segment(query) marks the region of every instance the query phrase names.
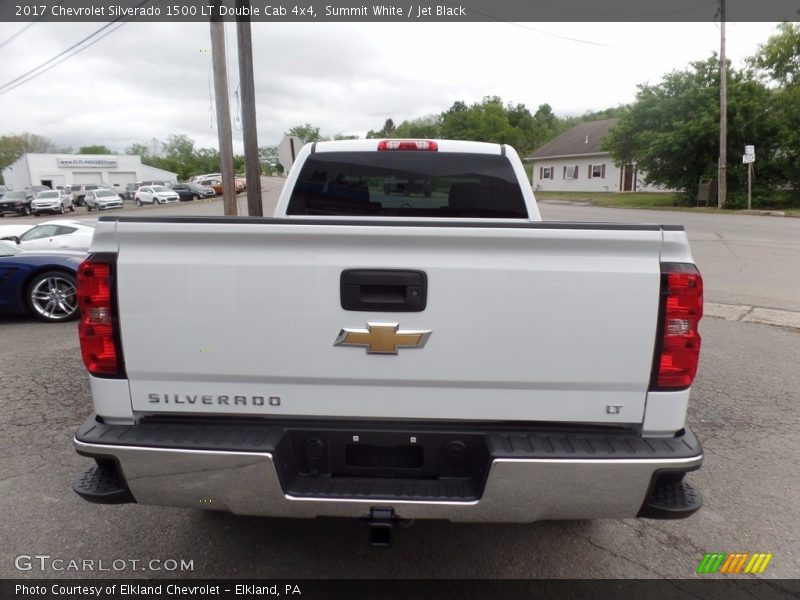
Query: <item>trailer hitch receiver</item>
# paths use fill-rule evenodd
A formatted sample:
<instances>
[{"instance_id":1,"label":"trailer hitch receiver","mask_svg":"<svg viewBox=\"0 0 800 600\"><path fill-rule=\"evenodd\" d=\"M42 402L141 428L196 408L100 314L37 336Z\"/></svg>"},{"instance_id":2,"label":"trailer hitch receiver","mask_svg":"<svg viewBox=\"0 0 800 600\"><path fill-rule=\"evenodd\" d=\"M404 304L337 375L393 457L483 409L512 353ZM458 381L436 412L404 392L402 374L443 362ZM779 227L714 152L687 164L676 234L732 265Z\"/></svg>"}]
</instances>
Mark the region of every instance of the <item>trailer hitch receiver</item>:
<instances>
[{"instance_id":1,"label":"trailer hitch receiver","mask_svg":"<svg viewBox=\"0 0 800 600\"><path fill-rule=\"evenodd\" d=\"M389 508L371 507L367 523L369 528L369 542L371 547L387 547L391 545L392 537L392 531L394 527L396 518L393 508Z\"/></svg>"}]
</instances>

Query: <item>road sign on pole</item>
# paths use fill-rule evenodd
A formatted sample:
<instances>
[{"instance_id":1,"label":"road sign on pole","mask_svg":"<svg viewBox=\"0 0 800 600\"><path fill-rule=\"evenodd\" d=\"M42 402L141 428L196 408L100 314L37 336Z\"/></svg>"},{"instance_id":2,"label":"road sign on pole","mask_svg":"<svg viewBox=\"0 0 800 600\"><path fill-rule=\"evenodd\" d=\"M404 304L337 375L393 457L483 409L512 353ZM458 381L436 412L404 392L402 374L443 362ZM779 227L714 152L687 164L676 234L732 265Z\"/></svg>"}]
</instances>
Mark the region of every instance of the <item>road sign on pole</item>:
<instances>
[{"instance_id":1,"label":"road sign on pole","mask_svg":"<svg viewBox=\"0 0 800 600\"><path fill-rule=\"evenodd\" d=\"M754 145L745 145L745 153L742 159L743 163L747 165L747 185L748 197L747 206L748 210L751 210L752 204L752 178L753 164L755 161L755 149Z\"/></svg>"},{"instance_id":2,"label":"road sign on pole","mask_svg":"<svg viewBox=\"0 0 800 600\"><path fill-rule=\"evenodd\" d=\"M277 150L280 163L284 168L287 174L301 148L304 144L300 138L296 136L290 136L286 135L278 145Z\"/></svg>"}]
</instances>

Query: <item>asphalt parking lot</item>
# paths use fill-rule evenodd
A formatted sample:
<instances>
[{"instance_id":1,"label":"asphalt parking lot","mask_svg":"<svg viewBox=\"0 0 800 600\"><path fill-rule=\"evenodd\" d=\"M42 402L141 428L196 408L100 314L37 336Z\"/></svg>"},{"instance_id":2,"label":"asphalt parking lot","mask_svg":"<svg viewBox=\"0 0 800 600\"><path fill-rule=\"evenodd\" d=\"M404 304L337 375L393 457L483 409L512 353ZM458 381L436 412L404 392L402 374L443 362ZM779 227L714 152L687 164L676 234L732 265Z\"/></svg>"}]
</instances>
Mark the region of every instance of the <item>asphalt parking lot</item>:
<instances>
[{"instance_id":1,"label":"asphalt parking lot","mask_svg":"<svg viewBox=\"0 0 800 600\"><path fill-rule=\"evenodd\" d=\"M71 449L73 431L91 411L89 386L78 350L75 323L45 324L21 317L0 317L0 541L0 577L158 577L165 576L261 578L326 577L483 577L690 578L706 552L771 552L775 555L763 578L797 577L800 572L800 537L797 526L800 452L798 404L800 384L800 330L750 322L706 317L701 324L703 351L689 411L689 423L705 446L704 468L690 477L705 495L705 507L685 521L610 520L511 525L422 522L398 532L394 546L385 550L367 547L365 525L351 520L325 519L306 521L238 517L226 514L136 505L102 506L85 503L70 490L73 476L89 463ZM777 234L730 233L737 223L700 221L686 227L697 240L692 244L710 287L711 299L791 310L800 290L790 272L772 293L751 282L770 275L756 271L771 243L779 245L775 260L796 264L800 244L792 244L791 226L800 234L800 219L790 224L761 221L755 226L776 227ZM126 561L121 570L93 571L18 570L19 555L44 555L65 560ZM728 277L723 245L750 248L758 258L755 264L739 260L738 272ZM127 208L111 214L157 210L220 214L221 200L207 205ZM542 206L546 218L585 219L585 207ZM192 570L178 572L141 567L148 559L192 561ZM655 221L652 212L626 211L624 217ZM264 207L274 200L276 189L268 181ZM611 221L624 213L594 208ZM713 231L723 231L724 242L710 242Z\"/></svg>"}]
</instances>

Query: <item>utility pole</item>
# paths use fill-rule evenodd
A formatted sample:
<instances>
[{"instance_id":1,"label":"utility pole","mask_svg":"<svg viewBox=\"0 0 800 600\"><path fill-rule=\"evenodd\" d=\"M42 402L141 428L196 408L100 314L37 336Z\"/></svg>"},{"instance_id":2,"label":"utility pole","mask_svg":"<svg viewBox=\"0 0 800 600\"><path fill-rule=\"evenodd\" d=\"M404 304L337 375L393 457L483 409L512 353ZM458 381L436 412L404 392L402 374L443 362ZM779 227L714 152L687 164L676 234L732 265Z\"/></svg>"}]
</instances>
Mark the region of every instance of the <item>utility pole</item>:
<instances>
[{"instance_id":1,"label":"utility pole","mask_svg":"<svg viewBox=\"0 0 800 600\"><path fill-rule=\"evenodd\" d=\"M253 68L251 25L248 11L239 11L243 13L248 12L247 16L237 16L236 22L237 30L238 54L241 96L242 119L248 211L249 216L263 217L261 189L261 170L258 147ZM237 0L236 4L237 8L250 8L250 0Z\"/></svg>"},{"instance_id":2,"label":"utility pole","mask_svg":"<svg viewBox=\"0 0 800 600\"><path fill-rule=\"evenodd\" d=\"M222 176L224 212L225 216L234 216L238 214L235 186L233 158L232 135L227 77L227 61L225 49L225 40L224 21L220 14L211 17L210 27L212 51L215 95L221 172Z\"/></svg>"},{"instance_id":3,"label":"utility pole","mask_svg":"<svg viewBox=\"0 0 800 600\"><path fill-rule=\"evenodd\" d=\"M727 91L726 68L725 41L725 22L726 18L725 9L725 0L720 0L720 29L721 33L720 56L720 122L719 145L718 184L718 208L725 208L726 204L727 188L726 172L727 160Z\"/></svg>"}]
</instances>

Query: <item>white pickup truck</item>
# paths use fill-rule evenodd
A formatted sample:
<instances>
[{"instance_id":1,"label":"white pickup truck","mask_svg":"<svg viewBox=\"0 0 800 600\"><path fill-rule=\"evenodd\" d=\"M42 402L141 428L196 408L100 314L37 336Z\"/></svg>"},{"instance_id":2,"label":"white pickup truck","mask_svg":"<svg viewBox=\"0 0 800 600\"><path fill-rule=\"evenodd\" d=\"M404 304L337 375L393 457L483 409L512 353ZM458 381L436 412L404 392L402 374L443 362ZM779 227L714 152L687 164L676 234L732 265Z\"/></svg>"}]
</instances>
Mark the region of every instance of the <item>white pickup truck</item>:
<instances>
[{"instance_id":1,"label":"white pickup truck","mask_svg":"<svg viewBox=\"0 0 800 600\"><path fill-rule=\"evenodd\" d=\"M343 516L369 518L375 543L385 542L396 519L428 518L500 522L617 517L681 518L700 508L701 496L683 477L702 462L701 445L684 423L699 356L702 283L682 226L542 221L520 160L510 146L472 142L405 140L356 140L305 145L289 175L272 218L100 217L89 256L78 272L81 351L90 376L95 413L75 433L76 449L96 462L75 480L75 491L90 502L133 502L286 517ZM383 183L390 178L426 182L431 194L386 195Z\"/></svg>"}]
</instances>

